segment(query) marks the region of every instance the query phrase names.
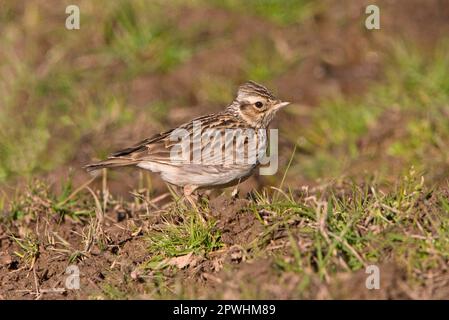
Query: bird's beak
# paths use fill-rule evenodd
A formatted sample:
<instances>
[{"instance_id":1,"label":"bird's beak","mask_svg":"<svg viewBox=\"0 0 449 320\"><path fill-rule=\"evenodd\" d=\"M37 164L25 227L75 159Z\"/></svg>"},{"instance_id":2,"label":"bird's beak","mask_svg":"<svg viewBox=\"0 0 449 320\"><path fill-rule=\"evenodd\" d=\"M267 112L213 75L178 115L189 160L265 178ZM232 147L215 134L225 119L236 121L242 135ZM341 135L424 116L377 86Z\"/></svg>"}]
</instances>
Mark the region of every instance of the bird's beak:
<instances>
[{"instance_id":1,"label":"bird's beak","mask_svg":"<svg viewBox=\"0 0 449 320\"><path fill-rule=\"evenodd\" d=\"M290 104L290 102L286 102L280 101L277 103L276 103L274 107L276 108L274 109L280 109Z\"/></svg>"}]
</instances>

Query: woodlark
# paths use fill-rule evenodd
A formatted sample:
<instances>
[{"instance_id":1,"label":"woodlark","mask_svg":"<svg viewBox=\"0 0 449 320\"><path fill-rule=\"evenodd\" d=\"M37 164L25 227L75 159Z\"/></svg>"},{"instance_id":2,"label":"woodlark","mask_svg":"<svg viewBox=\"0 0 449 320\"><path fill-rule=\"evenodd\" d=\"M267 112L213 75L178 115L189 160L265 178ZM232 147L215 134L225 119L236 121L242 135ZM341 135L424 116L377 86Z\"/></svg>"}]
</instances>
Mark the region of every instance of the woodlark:
<instances>
[{"instance_id":1,"label":"woodlark","mask_svg":"<svg viewBox=\"0 0 449 320\"><path fill-rule=\"evenodd\" d=\"M265 87L250 80L238 88L236 98L221 112L199 117L168 131L158 134L146 139L131 147L115 152L105 160L87 165L87 171L93 171L98 169L128 166L136 166L150 171L159 173L164 181L183 188L185 198L195 207L191 194L198 188L211 188L232 186L248 178L260 163L260 157L265 155L267 147L267 128L277 111L290 103L280 101Z\"/></svg>"}]
</instances>

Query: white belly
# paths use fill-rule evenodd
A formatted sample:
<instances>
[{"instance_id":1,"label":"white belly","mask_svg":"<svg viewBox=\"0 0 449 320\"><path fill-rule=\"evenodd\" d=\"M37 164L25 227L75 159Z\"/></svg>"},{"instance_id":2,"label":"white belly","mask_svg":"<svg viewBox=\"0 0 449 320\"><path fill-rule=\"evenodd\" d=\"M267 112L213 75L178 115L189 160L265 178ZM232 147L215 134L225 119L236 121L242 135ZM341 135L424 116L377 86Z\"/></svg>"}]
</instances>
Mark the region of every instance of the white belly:
<instances>
[{"instance_id":1,"label":"white belly","mask_svg":"<svg viewBox=\"0 0 449 320\"><path fill-rule=\"evenodd\" d=\"M163 180L171 184L179 186L192 185L201 187L212 186L217 186L227 184L240 179L245 178L251 173L255 166L256 165L226 167L220 166L206 166L193 164L189 164L177 166L152 162L143 162L138 165L138 167L155 172L159 172Z\"/></svg>"}]
</instances>

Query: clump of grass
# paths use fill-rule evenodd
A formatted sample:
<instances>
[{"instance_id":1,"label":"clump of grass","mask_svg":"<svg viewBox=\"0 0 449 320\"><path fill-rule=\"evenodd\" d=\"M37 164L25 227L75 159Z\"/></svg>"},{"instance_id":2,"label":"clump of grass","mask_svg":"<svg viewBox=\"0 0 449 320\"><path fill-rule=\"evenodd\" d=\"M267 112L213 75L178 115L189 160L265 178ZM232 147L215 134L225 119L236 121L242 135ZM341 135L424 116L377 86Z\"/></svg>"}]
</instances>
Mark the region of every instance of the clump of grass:
<instances>
[{"instance_id":1,"label":"clump of grass","mask_svg":"<svg viewBox=\"0 0 449 320\"><path fill-rule=\"evenodd\" d=\"M199 216L200 212L186 210L179 207L176 215L180 217L180 221L173 221L173 217L168 219L157 229L150 232L147 237L149 251L152 253L152 259L147 263L147 267L152 268L160 266L162 261L166 258L181 256L191 253L199 255L206 255L211 252L218 249L222 246L220 239L220 232L214 229L215 222L209 218L206 222Z\"/></svg>"},{"instance_id":2,"label":"clump of grass","mask_svg":"<svg viewBox=\"0 0 449 320\"><path fill-rule=\"evenodd\" d=\"M86 218L90 218L95 215L93 209L89 206L80 206L80 204L83 200L83 196L75 193L76 191L74 190L71 178L68 178L62 186L61 192L56 195L52 198L53 203L51 207L54 212L59 215L61 219L68 216L75 220L78 220Z\"/></svg>"},{"instance_id":3,"label":"clump of grass","mask_svg":"<svg viewBox=\"0 0 449 320\"><path fill-rule=\"evenodd\" d=\"M277 266L281 271L292 271L308 278L312 269L322 280L329 281L336 272L356 271L370 264L380 265L386 261L393 261L408 272L411 281L425 281L424 274L430 270L443 269L449 258L449 242L443 234L449 231L449 218L447 200L441 191L426 186L421 175L412 168L397 185L391 186L390 191L385 192L371 182L361 186L354 184L340 188L330 187L312 192L306 189L298 196L291 192L281 192L277 197L266 194L260 194L249 208L265 222L265 231L254 244L258 255L265 255L265 248L275 239L283 239L290 249L290 257L280 253L275 260Z\"/></svg>"},{"instance_id":4,"label":"clump of grass","mask_svg":"<svg viewBox=\"0 0 449 320\"><path fill-rule=\"evenodd\" d=\"M26 217L33 219L41 212L47 212L51 207L51 202L49 198L49 188L44 182L36 180L29 184L26 191L22 193L18 193L10 202L9 200L7 211L8 215L3 217L3 219L11 220L13 221L22 219Z\"/></svg>"},{"instance_id":5,"label":"clump of grass","mask_svg":"<svg viewBox=\"0 0 449 320\"><path fill-rule=\"evenodd\" d=\"M28 184L25 190L18 193L15 197L8 201L7 208L8 215L1 218L7 222L12 221L21 220L25 218L35 220L39 215L46 216L56 216L61 220L68 217L77 221L92 217L94 213L91 203L84 195L74 193L71 179L69 178L63 183L61 193L51 192L51 186L44 181L38 180L34 180Z\"/></svg>"},{"instance_id":6,"label":"clump of grass","mask_svg":"<svg viewBox=\"0 0 449 320\"><path fill-rule=\"evenodd\" d=\"M247 1L235 0L227 0L225 1L220 1L214 2L218 5L229 9L251 14L259 16L281 25L286 25L294 23L300 23L319 9L318 5L312 1L308 0L286 0L282 1L272 0L251 0Z\"/></svg>"},{"instance_id":7,"label":"clump of grass","mask_svg":"<svg viewBox=\"0 0 449 320\"><path fill-rule=\"evenodd\" d=\"M20 251L15 251L14 254L20 258L26 266L32 269L35 263L39 256L39 242L35 236L30 231L22 238L16 237L13 235L10 236L18 246L20 249Z\"/></svg>"},{"instance_id":8,"label":"clump of grass","mask_svg":"<svg viewBox=\"0 0 449 320\"><path fill-rule=\"evenodd\" d=\"M103 292L105 298L107 299L114 300L121 300L129 298L129 293L125 292L121 290L117 286L107 283L102 286L102 294ZM100 299L103 297L93 297L94 299L96 298Z\"/></svg>"}]
</instances>

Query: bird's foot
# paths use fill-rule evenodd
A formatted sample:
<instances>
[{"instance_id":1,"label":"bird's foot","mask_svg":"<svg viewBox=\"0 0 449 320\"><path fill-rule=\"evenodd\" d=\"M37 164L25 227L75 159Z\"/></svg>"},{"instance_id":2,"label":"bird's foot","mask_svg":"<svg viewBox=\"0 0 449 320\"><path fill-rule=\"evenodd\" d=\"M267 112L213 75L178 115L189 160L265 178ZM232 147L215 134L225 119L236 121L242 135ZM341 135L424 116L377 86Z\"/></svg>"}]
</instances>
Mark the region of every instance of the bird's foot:
<instances>
[{"instance_id":1,"label":"bird's foot","mask_svg":"<svg viewBox=\"0 0 449 320\"><path fill-rule=\"evenodd\" d=\"M231 195L234 200L239 198L239 191L238 187L235 187L232 192Z\"/></svg>"},{"instance_id":2,"label":"bird's foot","mask_svg":"<svg viewBox=\"0 0 449 320\"><path fill-rule=\"evenodd\" d=\"M199 219L202 223L204 225L206 224L206 220L203 215L201 211L197 205L198 199L199 198L192 193L198 188L195 186L189 186L189 185L184 187L184 196L185 198L198 215Z\"/></svg>"}]
</instances>

